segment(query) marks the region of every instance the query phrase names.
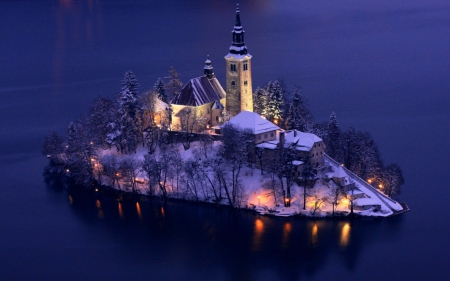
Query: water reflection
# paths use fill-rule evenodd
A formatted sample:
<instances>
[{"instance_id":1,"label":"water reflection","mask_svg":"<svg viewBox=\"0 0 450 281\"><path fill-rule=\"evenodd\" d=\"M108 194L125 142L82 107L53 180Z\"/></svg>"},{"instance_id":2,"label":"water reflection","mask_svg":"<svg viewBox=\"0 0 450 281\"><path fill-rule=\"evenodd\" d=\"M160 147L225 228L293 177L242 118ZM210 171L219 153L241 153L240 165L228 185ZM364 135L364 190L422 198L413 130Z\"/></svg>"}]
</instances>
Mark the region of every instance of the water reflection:
<instances>
[{"instance_id":1,"label":"water reflection","mask_svg":"<svg viewBox=\"0 0 450 281\"><path fill-rule=\"evenodd\" d=\"M348 245L350 236L350 225L348 222L344 224L341 231L340 242L340 246L344 248Z\"/></svg>"},{"instance_id":2,"label":"water reflection","mask_svg":"<svg viewBox=\"0 0 450 281\"><path fill-rule=\"evenodd\" d=\"M254 225L254 231L253 240L252 238L253 245L252 250L255 251L260 251L261 249L263 233L264 233L264 224L262 220L258 218L258 219L255 220Z\"/></svg>"},{"instance_id":3,"label":"water reflection","mask_svg":"<svg viewBox=\"0 0 450 281\"><path fill-rule=\"evenodd\" d=\"M314 248L317 245L318 241L318 227L316 223L315 223L312 228L311 235L311 241Z\"/></svg>"},{"instance_id":4,"label":"water reflection","mask_svg":"<svg viewBox=\"0 0 450 281\"><path fill-rule=\"evenodd\" d=\"M73 200L71 207L79 217L95 228L94 233L102 233L104 247L111 245L121 245L117 255L131 263L154 264L155 259L160 264L170 265L177 268L188 268L216 280L211 270L205 270L210 266L216 271L227 275L227 280L254 280L270 272L271 279L286 280L310 279L319 270L335 259L329 258L337 255L342 257L337 261L350 270L358 266L360 256L367 246L380 239L390 240L397 235L401 222L392 223L388 220L368 220L328 219L314 220L303 218L274 218L261 216L249 211L231 210L229 208L185 202L175 202L156 199L141 198L132 195L107 193L103 190L80 193L68 191ZM161 277L165 274L163 269L153 268L153 273ZM104 213L102 223L95 223L101 219L98 214L101 209Z\"/></svg>"},{"instance_id":5,"label":"water reflection","mask_svg":"<svg viewBox=\"0 0 450 281\"><path fill-rule=\"evenodd\" d=\"M124 217L123 212L122 205L119 201L118 204L118 213L121 219L122 218Z\"/></svg>"},{"instance_id":6,"label":"water reflection","mask_svg":"<svg viewBox=\"0 0 450 281\"><path fill-rule=\"evenodd\" d=\"M142 214L139 202L136 202L136 210L139 218L142 220Z\"/></svg>"}]
</instances>

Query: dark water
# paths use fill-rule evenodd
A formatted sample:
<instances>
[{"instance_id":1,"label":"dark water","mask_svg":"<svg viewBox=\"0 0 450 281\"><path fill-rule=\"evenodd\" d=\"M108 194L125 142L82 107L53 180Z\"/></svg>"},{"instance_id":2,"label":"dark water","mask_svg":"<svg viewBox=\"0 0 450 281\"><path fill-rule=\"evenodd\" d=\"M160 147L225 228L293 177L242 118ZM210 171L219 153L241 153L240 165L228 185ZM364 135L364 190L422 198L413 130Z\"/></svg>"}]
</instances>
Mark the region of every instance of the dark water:
<instances>
[{"instance_id":1,"label":"dark water","mask_svg":"<svg viewBox=\"0 0 450 281\"><path fill-rule=\"evenodd\" d=\"M253 56L253 77L255 86L283 76L288 86L301 85L317 120L326 120L332 111L336 112L340 126L345 129L351 126L371 132L378 143L385 163L396 162L403 168L406 181L401 197L413 210L408 213L391 219L344 221L264 218L249 213L185 203L139 202L140 216L134 200L123 202L121 214L115 198L71 194L72 204L68 193L48 187L42 175L47 160L39 155L42 138L51 130L63 132L70 121L85 110L92 99L99 96L112 96L120 90L120 81L125 71L132 68L143 88L150 88L158 77L165 76L170 65L176 66L184 80L201 75L206 55L210 55L219 81L224 81L224 57L229 46L234 17L234 1L132 1L67 1L0 1L0 167L2 211L0 215L0 275L2 280L150 279L155 280L297 280L301 279L434 280L448 275L450 225L447 221L449 190L448 182L450 122L450 55L450 4L440 1L241 1L241 8L248 49Z\"/></svg>"}]
</instances>

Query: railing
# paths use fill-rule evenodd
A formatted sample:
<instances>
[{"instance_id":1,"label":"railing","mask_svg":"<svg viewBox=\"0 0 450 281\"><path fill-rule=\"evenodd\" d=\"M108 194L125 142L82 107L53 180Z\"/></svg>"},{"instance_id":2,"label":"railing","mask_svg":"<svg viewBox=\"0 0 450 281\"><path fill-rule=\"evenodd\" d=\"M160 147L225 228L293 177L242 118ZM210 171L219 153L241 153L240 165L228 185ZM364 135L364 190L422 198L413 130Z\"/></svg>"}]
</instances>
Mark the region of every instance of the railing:
<instances>
[{"instance_id":1,"label":"railing","mask_svg":"<svg viewBox=\"0 0 450 281\"><path fill-rule=\"evenodd\" d=\"M381 199L383 202L383 200L387 200L394 204L399 204L398 202L390 198L386 195L382 193L378 190L359 177L351 171L346 168L346 167L342 166L342 167L347 174L348 174L351 179L357 181L357 182L370 190L375 193L375 195ZM324 152L324 158L328 161L333 163L338 166L342 165L326 154ZM388 207L394 211L399 211L394 209L393 209L389 204Z\"/></svg>"}]
</instances>

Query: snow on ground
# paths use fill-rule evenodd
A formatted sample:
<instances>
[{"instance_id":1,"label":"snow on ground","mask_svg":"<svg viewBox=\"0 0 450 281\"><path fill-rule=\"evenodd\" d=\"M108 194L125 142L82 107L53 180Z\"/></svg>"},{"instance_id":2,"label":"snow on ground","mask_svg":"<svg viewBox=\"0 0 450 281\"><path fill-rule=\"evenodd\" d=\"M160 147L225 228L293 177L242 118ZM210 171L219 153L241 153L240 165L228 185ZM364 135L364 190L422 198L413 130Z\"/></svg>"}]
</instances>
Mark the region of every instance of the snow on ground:
<instances>
[{"instance_id":1,"label":"snow on ground","mask_svg":"<svg viewBox=\"0 0 450 281\"><path fill-rule=\"evenodd\" d=\"M319 175L313 188L306 188L306 203L304 207L303 195L304 191L303 186L298 186L295 182L291 187L291 207L284 207L282 196L278 195L276 201L274 200L273 191L263 188L263 183L267 180L261 173L260 169L244 166L241 171L241 181L243 188L243 193L241 205L242 208L250 208L262 214L281 216L290 216L298 214L309 216L321 217L332 215L333 207L332 201L333 195L333 187L338 187L332 180L333 176L347 176L344 182L354 182L356 188L353 191L353 195L359 198L354 200L354 213L366 216L386 217L393 214L394 212L403 210L402 206L397 202L386 196L352 173L348 170L342 167L332 159L326 156L325 163L331 166L332 171L324 175ZM195 151L199 149L199 143L193 142L190 149L184 150L182 144L177 144L182 160L186 161L195 156L205 158L202 154ZM335 208L335 212L344 215L349 214L351 202L346 196L341 196ZM143 194L147 193L146 176L141 170L138 174L139 181L138 186L139 192ZM134 156L136 159L143 160L144 156L148 152L146 148L140 147ZM119 157L123 157L113 149L99 151L101 157L107 154L114 154ZM217 148L220 142L214 142L212 148L209 152L208 157L214 157ZM112 185L109 179L104 178L104 183ZM168 186L168 190L176 191L176 187ZM224 199L221 204L228 204L228 200ZM200 196L200 200L208 201L204 197ZM168 195L176 197L174 193ZM169 180L168 185L173 184ZM154 153L158 155L158 150Z\"/></svg>"}]
</instances>

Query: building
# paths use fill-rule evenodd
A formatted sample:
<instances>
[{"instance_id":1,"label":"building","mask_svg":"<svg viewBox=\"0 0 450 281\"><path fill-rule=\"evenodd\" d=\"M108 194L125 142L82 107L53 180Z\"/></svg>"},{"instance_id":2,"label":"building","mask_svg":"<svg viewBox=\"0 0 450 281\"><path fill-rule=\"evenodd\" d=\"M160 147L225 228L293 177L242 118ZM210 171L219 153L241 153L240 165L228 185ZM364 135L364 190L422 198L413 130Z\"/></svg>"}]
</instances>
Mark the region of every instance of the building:
<instances>
[{"instance_id":1,"label":"building","mask_svg":"<svg viewBox=\"0 0 450 281\"><path fill-rule=\"evenodd\" d=\"M280 128L271 122L263 118L256 113L248 111L242 111L223 125L232 125L236 128L242 130L246 130L250 132L254 135L254 143L257 144L261 143L265 141L275 141L276 139L277 131L281 130Z\"/></svg>"},{"instance_id":2,"label":"building","mask_svg":"<svg viewBox=\"0 0 450 281\"><path fill-rule=\"evenodd\" d=\"M236 16L235 25L232 34L232 44L229 49L229 53L225 56L226 64L226 88L227 98L226 109L232 117L243 111L253 111L252 84L252 66L251 61L252 57L248 52L245 44L244 37L245 32L241 24L239 5L236 10Z\"/></svg>"},{"instance_id":3,"label":"building","mask_svg":"<svg viewBox=\"0 0 450 281\"><path fill-rule=\"evenodd\" d=\"M172 123L171 125L173 130L178 130L194 132L202 131L211 126L215 126L220 124L222 114L224 107L226 95L224 90L214 74L211 62L208 57L205 63L204 71L204 75L190 80L182 89L180 93L171 100L172 114Z\"/></svg>"}]
</instances>

